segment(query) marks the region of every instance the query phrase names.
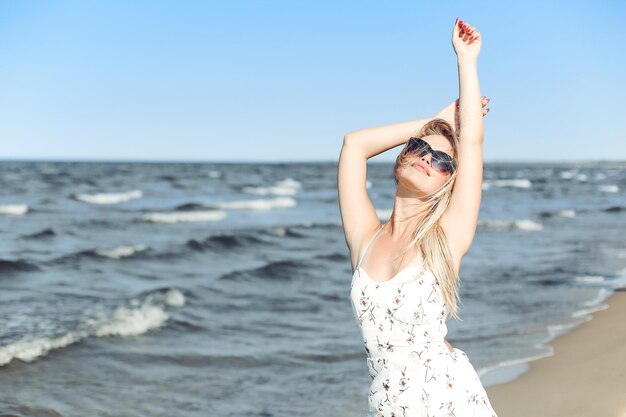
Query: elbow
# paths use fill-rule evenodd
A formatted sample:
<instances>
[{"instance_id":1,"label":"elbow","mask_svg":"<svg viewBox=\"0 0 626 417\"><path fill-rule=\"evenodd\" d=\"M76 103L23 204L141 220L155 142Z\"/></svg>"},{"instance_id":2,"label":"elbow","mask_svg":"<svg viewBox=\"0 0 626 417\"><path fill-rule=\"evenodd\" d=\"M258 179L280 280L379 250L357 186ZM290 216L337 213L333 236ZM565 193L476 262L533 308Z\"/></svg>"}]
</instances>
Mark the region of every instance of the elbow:
<instances>
[{"instance_id":1,"label":"elbow","mask_svg":"<svg viewBox=\"0 0 626 417\"><path fill-rule=\"evenodd\" d=\"M348 133L344 135L343 142L343 147L350 147L350 148L354 147L355 136L351 133Z\"/></svg>"},{"instance_id":2,"label":"elbow","mask_svg":"<svg viewBox=\"0 0 626 417\"><path fill-rule=\"evenodd\" d=\"M370 157L366 157L363 145L364 145L360 138L351 133L349 133L344 135L343 143L342 148L342 152L353 154L357 154L363 156L366 160Z\"/></svg>"},{"instance_id":3,"label":"elbow","mask_svg":"<svg viewBox=\"0 0 626 417\"><path fill-rule=\"evenodd\" d=\"M344 134L344 136L343 141L344 145L350 143L348 142L352 142L354 140L354 136L353 132L351 132Z\"/></svg>"}]
</instances>

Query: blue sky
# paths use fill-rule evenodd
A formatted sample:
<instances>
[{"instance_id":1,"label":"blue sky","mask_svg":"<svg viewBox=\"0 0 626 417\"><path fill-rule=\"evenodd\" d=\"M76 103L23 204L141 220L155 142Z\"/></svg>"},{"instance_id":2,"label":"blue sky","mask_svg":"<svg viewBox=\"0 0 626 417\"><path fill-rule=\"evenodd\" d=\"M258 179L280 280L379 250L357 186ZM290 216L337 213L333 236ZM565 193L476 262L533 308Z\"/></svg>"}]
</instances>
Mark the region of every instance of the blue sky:
<instances>
[{"instance_id":1,"label":"blue sky","mask_svg":"<svg viewBox=\"0 0 626 417\"><path fill-rule=\"evenodd\" d=\"M513 2L329 1L251 1L247 2L155 1L0 1L0 159L231 161L337 161L344 133L373 126L433 116L439 109L458 97L457 67L450 34L457 16L480 30L484 40L478 65L482 93L492 98L485 121L484 161L556 161L626 159L623 98L626 92L625 32L622 27L626 2L536 1ZM378 161L393 161L399 148L373 158Z\"/></svg>"}]
</instances>

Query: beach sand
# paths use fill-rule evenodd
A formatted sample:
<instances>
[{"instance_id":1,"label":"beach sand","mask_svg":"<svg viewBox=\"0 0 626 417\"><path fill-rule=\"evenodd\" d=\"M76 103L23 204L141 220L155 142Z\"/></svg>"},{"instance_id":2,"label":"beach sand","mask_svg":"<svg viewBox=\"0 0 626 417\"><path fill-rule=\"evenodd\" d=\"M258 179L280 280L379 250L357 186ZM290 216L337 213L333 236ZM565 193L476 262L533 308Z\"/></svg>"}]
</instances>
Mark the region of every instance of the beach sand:
<instances>
[{"instance_id":1,"label":"beach sand","mask_svg":"<svg viewBox=\"0 0 626 417\"><path fill-rule=\"evenodd\" d=\"M619 289L604 302L609 308L592 313L593 319L580 325L570 332L557 337L549 343L554 349L554 355L530 362L530 369L514 381L491 386L486 388L490 401L499 417L557 417L626 417L626 289Z\"/></svg>"}]
</instances>

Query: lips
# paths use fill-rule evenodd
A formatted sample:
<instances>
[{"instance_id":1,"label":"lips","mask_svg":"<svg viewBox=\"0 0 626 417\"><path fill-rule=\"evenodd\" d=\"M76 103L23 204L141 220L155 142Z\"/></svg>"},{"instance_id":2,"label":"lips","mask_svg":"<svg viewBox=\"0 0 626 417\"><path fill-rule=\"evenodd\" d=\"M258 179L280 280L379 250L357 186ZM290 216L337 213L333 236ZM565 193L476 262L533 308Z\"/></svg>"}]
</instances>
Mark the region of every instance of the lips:
<instances>
[{"instance_id":1,"label":"lips","mask_svg":"<svg viewBox=\"0 0 626 417\"><path fill-rule=\"evenodd\" d=\"M412 166L416 169L420 171L422 171L427 174L428 174L428 172L426 168L418 163L414 163Z\"/></svg>"}]
</instances>

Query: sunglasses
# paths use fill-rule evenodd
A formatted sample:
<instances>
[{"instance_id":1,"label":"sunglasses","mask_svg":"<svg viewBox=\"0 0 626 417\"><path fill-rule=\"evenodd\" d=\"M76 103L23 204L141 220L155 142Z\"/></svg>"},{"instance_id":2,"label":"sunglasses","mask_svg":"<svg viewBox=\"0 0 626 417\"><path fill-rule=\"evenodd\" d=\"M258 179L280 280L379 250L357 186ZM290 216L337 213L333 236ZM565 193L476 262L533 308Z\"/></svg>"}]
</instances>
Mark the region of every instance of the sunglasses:
<instances>
[{"instance_id":1,"label":"sunglasses","mask_svg":"<svg viewBox=\"0 0 626 417\"><path fill-rule=\"evenodd\" d=\"M432 167L443 175L452 174L456 168L456 161L448 154L442 151L432 149L428 143L422 139L414 137L411 137L408 142L407 147L407 151L411 153L417 153L421 158L431 152L432 156Z\"/></svg>"}]
</instances>

